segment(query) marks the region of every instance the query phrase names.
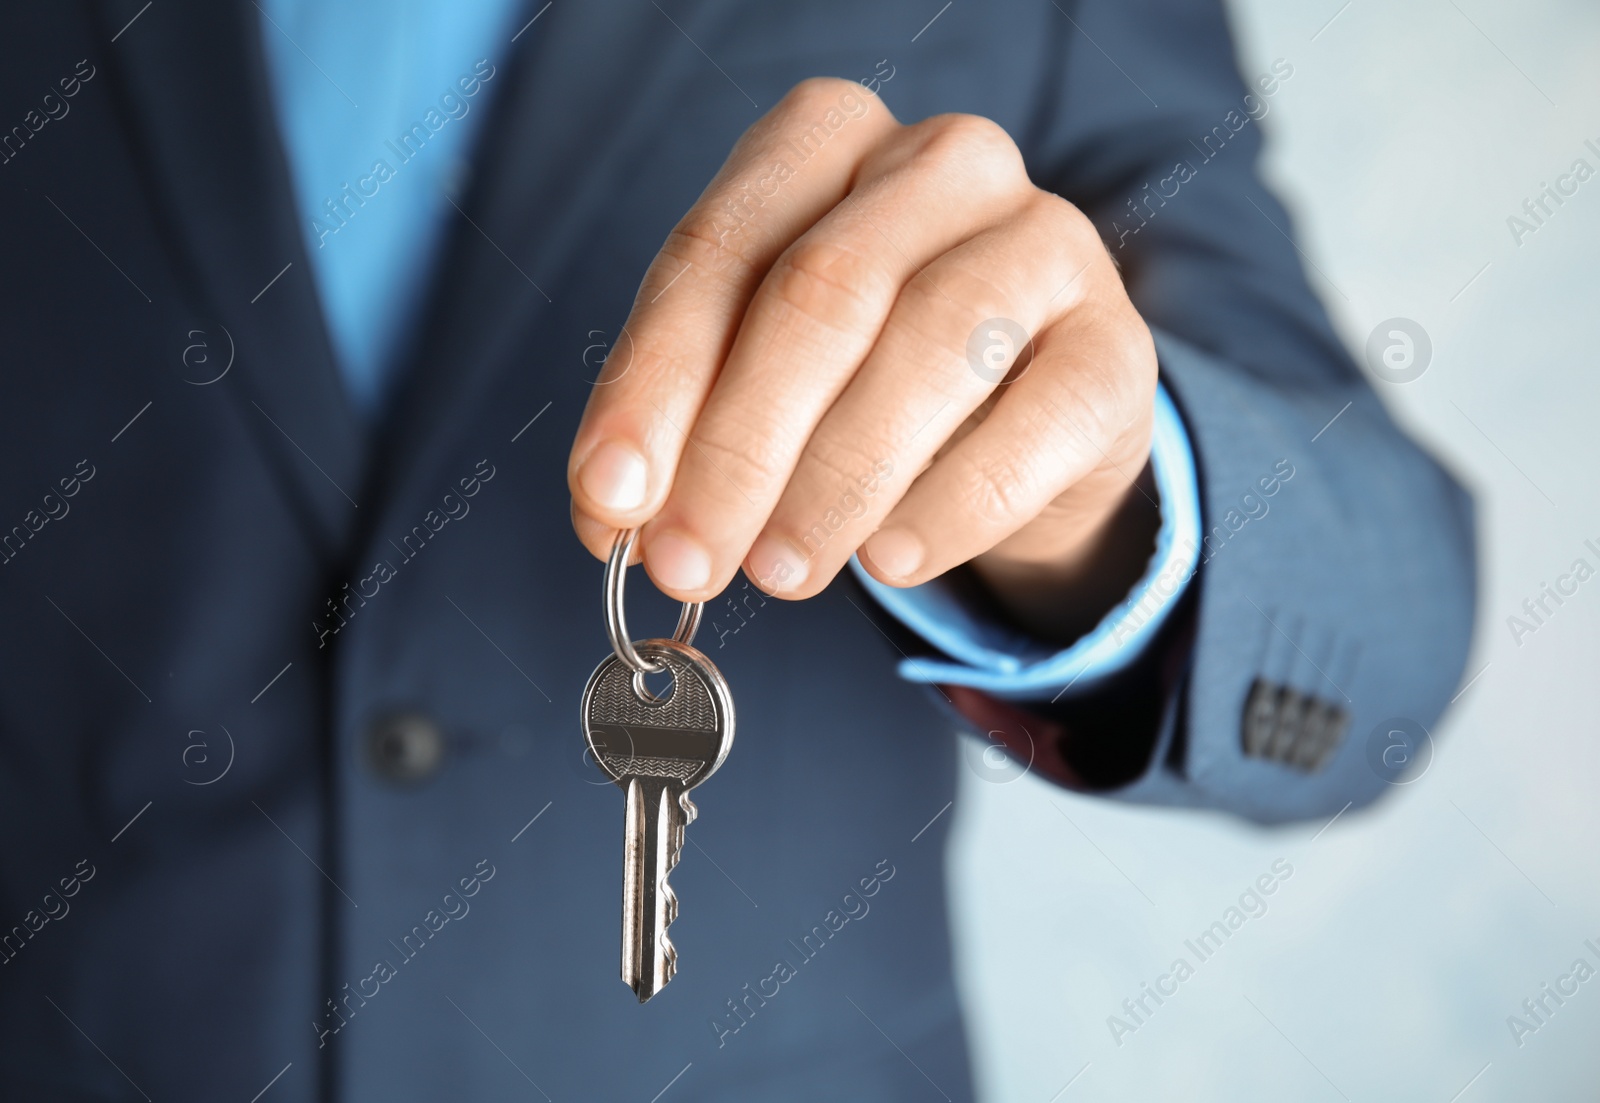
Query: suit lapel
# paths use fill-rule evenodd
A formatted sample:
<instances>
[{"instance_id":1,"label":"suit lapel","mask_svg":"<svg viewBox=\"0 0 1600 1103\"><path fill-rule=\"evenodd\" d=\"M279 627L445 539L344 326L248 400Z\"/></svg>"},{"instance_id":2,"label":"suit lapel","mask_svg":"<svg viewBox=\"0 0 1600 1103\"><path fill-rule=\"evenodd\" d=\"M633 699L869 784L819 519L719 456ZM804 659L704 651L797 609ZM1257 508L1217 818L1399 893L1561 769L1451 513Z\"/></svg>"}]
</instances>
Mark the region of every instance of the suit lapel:
<instances>
[{"instance_id":1,"label":"suit lapel","mask_svg":"<svg viewBox=\"0 0 1600 1103\"><path fill-rule=\"evenodd\" d=\"M520 39L497 79L502 80L465 195L451 196L453 220L410 354L401 364L390 408L374 440L354 411L339 378L306 253L267 84L258 14L252 5L168 0L132 24L107 59L122 88L127 125L143 159L158 216L202 310L223 321L238 349L230 387L244 420L328 555L341 556L409 486L440 467L506 370L539 370L521 356L541 327L580 305L561 300L563 278L583 249L593 247L613 181L627 177L630 157L660 129L662 112L705 62L697 52L661 48L677 32L609 0L553 5ZM92 0L108 39L125 22L106 0Z\"/></svg>"},{"instance_id":2,"label":"suit lapel","mask_svg":"<svg viewBox=\"0 0 1600 1103\"><path fill-rule=\"evenodd\" d=\"M395 487L440 468L444 451L456 445L507 370L541 372L547 365L523 352L539 345L536 336L593 304L572 302L566 276L583 251L603 242L606 205L642 143L650 141L664 109L692 69L686 52L662 50L663 35L676 35L669 22L642 19L637 9L603 0L553 5L521 38L498 79L504 79L475 152L472 184L449 213L454 221L413 356L406 366L379 449L384 480ZM566 393L553 385L551 398Z\"/></svg>"},{"instance_id":3,"label":"suit lapel","mask_svg":"<svg viewBox=\"0 0 1600 1103\"><path fill-rule=\"evenodd\" d=\"M245 4L166 0L129 26L105 56L119 86L125 120L142 161L155 208L190 290L190 307L220 321L232 337L237 352L231 377L222 384L240 408L240 416L327 555L338 556L355 530L365 447L363 426L351 407L336 368L304 246L269 93L255 7ZM122 6L95 0L95 15L108 38L126 21Z\"/></svg>"}]
</instances>

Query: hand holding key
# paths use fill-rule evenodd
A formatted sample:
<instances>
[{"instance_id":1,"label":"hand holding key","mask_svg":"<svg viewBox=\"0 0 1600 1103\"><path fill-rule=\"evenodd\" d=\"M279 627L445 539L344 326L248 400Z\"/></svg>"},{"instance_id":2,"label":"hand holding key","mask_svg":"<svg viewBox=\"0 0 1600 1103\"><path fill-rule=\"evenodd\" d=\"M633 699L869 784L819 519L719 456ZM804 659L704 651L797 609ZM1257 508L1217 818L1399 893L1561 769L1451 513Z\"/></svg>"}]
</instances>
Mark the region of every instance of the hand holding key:
<instances>
[{"instance_id":1,"label":"hand holding key","mask_svg":"<svg viewBox=\"0 0 1600 1103\"><path fill-rule=\"evenodd\" d=\"M1012 140L993 121L949 114L904 127L878 98L847 80L807 80L750 128L647 270L632 312L592 395L568 462L576 532L603 559L618 529L642 526L643 562L657 586L680 601L705 601L722 590L741 566L763 590L790 599L819 593L859 547L865 567L883 582L911 586L969 561L1021 624L1047 636L1071 635L1121 600L1142 568L1159 519L1132 483L1146 467L1157 365L1151 338L1091 221L1072 204L1034 185Z\"/></svg>"}]
</instances>

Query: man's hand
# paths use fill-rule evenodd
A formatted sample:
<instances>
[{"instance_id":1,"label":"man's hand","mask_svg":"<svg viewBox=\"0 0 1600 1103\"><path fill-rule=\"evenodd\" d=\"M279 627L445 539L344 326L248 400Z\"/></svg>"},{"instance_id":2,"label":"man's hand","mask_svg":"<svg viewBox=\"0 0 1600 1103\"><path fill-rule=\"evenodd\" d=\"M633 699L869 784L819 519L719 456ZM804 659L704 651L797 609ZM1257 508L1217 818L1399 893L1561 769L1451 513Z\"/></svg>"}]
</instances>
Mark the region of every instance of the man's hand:
<instances>
[{"instance_id":1,"label":"man's hand","mask_svg":"<svg viewBox=\"0 0 1600 1103\"><path fill-rule=\"evenodd\" d=\"M1136 480L1147 464L1157 370L1152 339L1089 219L1070 203L1031 184L1016 146L998 125L974 116L946 115L903 127L877 98L851 82L820 78L802 83L745 133L703 195L670 235L645 275L635 305L589 401L568 462L575 529L588 549L605 559L617 528L642 526L643 561L655 584L678 600L703 601L721 592L741 565L764 591L795 599L819 593L857 550L872 576L892 585L916 585L969 561L1005 605L1036 632L1071 637L1124 595L1147 559L1155 512Z\"/></svg>"}]
</instances>

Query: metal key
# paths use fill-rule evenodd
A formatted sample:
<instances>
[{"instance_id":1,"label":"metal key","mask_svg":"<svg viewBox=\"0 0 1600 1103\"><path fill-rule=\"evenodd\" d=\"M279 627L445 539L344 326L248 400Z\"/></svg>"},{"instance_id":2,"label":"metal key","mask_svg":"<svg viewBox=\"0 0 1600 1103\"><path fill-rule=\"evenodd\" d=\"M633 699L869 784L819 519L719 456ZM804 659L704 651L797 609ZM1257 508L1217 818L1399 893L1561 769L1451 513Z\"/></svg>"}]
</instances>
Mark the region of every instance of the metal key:
<instances>
[{"instance_id":1,"label":"metal key","mask_svg":"<svg viewBox=\"0 0 1600 1103\"><path fill-rule=\"evenodd\" d=\"M621 976L643 1004L661 990L676 973L676 953L666 931L677 915L678 904L667 878L680 857L685 828L698 814L688 792L713 774L731 750L734 734L734 714L730 689L717 667L697 649L676 640L655 639L631 644L630 649L643 665L662 667L672 676L672 686L657 699L646 686L643 675L617 654L609 655L594 672L584 692L581 708L587 741L596 762L626 794Z\"/></svg>"}]
</instances>

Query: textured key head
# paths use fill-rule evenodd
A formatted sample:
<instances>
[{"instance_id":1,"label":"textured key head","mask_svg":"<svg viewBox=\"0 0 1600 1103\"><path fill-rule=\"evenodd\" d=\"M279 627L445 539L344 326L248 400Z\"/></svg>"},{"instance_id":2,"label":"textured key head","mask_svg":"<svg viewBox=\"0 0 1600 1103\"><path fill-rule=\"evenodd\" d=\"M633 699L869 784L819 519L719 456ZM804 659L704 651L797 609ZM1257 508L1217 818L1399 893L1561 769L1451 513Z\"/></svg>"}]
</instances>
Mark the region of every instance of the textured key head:
<instances>
[{"instance_id":1,"label":"textured key head","mask_svg":"<svg viewBox=\"0 0 1600 1103\"><path fill-rule=\"evenodd\" d=\"M728 685L714 664L695 648L672 640L656 639L634 644L639 654L648 661L664 663L673 681L658 702L642 697L635 685L634 672L614 654L609 656L597 667L584 692L581 708L586 739L599 766L613 780L625 787L628 778L645 776L670 779L686 790L709 778L727 756L734 738L734 712Z\"/></svg>"}]
</instances>

